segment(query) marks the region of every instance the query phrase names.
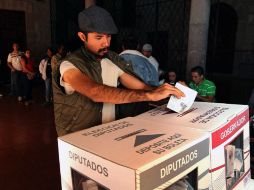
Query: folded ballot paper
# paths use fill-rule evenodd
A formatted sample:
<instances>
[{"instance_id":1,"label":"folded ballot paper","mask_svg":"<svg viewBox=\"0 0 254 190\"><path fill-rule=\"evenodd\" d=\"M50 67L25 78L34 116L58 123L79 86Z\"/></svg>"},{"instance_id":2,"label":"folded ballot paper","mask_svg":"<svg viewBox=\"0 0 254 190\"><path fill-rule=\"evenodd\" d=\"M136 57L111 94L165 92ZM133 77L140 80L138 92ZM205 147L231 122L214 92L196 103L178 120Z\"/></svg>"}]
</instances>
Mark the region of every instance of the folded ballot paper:
<instances>
[{"instance_id":1,"label":"folded ballot paper","mask_svg":"<svg viewBox=\"0 0 254 190\"><path fill-rule=\"evenodd\" d=\"M195 90L190 89L190 88L179 83L176 83L175 87L182 91L185 95L185 97L182 97L179 99L174 96L171 96L167 105L168 108L178 113L181 113L187 111L192 105L196 97L197 93Z\"/></svg>"}]
</instances>

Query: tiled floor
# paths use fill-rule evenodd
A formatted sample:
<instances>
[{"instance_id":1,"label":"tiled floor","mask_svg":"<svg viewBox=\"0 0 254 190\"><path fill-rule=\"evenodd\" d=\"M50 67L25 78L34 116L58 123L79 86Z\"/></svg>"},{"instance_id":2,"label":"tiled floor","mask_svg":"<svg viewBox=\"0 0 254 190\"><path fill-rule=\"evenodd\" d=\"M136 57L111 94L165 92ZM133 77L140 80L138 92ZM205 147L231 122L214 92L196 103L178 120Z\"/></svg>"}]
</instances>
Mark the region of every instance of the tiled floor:
<instances>
[{"instance_id":1,"label":"tiled floor","mask_svg":"<svg viewBox=\"0 0 254 190\"><path fill-rule=\"evenodd\" d=\"M35 97L35 101L32 105L26 106L22 103L20 103L13 97L8 96L4 94L4 95L0 100L0 190L61 190L60 180L60 176L58 159L57 138L54 126L53 115L53 107L43 107L41 104L41 99Z\"/></svg>"}]
</instances>

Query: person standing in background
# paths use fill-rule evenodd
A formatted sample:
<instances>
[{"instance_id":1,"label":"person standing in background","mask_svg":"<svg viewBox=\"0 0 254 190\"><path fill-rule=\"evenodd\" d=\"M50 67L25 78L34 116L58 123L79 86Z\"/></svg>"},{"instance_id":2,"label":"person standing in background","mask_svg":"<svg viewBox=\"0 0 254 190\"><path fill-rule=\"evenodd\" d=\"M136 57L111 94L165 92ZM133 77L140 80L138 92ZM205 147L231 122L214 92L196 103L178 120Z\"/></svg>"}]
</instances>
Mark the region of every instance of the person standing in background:
<instances>
[{"instance_id":1,"label":"person standing in background","mask_svg":"<svg viewBox=\"0 0 254 190\"><path fill-rule=\"evenodd\" d=\"M34 70L35 63L33 59L31 57L31 50L26 50L24 55L21 56L22 73L21 77L22 87L22 93L25 103L26 106L32 103L32 81L35 75L35 71Z\"/></svg>"},{"instance_id":2,"label":"person standing in background","mask_svg":"<svg viewBox=\"0 0 254 190\"><path fill-rule=\"evenodd\" d=\"M53 51L52 48L48 48L46 57L42 59L39 65L39 71L45 83L45 103L42 104L46 106L53 104L52 103L52 74L51 59L53 55Z\"/></svg>"},{"instance_id":3,"label":"person standing in background","mask_svg":"<svg viewBox=\"0 0 254 190\"><path fill-rule=\"evenodd\" d=\"M152 56L153 49L151 44L150 44L147 43L143 45L142 52L144 56L148 58L150 62L155 68L158 74L159 79L161 78L164 73L164 71L159 68L159 64L157 60ZM161 82L160 83L161 85Z\"/></svg>"},{"instance_id":4,"label":"person standing in background","mask_svg":"<svg viewBox=\"0 0 254 190\"><path fill-rule=\"evenodd\" d=\"M22 67L20 62L21 58L22 52L19 51L19 44L14 42L12 46L13 50L11 53L9 53L7 60L7 64L8 66L11 70L11 90L10 95L16 96L18 97L18 101L22 101L21 88L20 90L21 80L21 75Z\"/></svg>"},{"instance_id":5,"label":"person standing in background","mask_svg":"<svg viewBox=\"0 0 254 190\"><path fill-rule=\"evenodd\" d=\"M156 68L152 65L150 64L149 59L137 50L138 48L138 40L133 36L128 36L127 38L123 40L122 47L123 51L119 54L121 58L122 58L126 61L130 61L134 71L136 75L142 79L142 81L148 85L155 86L159 86L159 80Z\"/></svg>"},{"instance_id":6,"label":"person standing in background","mask_svg":"<svg viewBox=\"0 0 254 190\"><path fill-rule=\"evenodd\" d=\"M159 85L159 81L158 74L156 70L153 65L149 62L148 58L143 55L142 53L137 50L139 45L138 40L133 36L131 35L129 36L123 40L122 47L123 51L119 54L119 56L124 59L122 60L129 61L132 67L135 74L146 84L154 87L158 87ZM118 112L119 112L117 120L118 119L132 116L135 116L149 110L149 104L148 100L143 102L138 102L122 104L117 105Z\"/></svg>"},{"instance_id":7,"label":"person standing in background","mask_svg":"<svg viewBox=\"0 0 254 190\"><path fill-rule=\"evenodd\" d=\"M159 72L159 64L157 60L152 56L152 45L151 45L147 43L148 44L144 44L142 50L143 55L147 57L152 65L154 66L157 72Z\"/></svg>"},{"instance_id":8,"label":"person standing in background","mask_svg":"<svg viewBox=\"0 0 254 190\"><path fill-rule=\"evenodd\" d=\"M65 46L62 44L60 44L57 48L57 50L56 54L52 56L51 61L51 65L52 71L54 71L56 64L65 57L67 52L66 51Z\"/></svg>"}]
</instances>

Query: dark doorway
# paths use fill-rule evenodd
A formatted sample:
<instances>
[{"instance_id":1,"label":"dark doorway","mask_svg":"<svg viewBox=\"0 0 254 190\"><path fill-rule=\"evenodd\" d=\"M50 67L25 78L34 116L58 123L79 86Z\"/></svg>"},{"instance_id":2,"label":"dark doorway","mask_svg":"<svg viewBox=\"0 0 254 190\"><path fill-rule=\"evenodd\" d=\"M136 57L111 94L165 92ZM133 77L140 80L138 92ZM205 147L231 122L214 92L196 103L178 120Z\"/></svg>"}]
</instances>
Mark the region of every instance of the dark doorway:
<instances>
[{"instance_id":1,"label":"dark doorway","mask_svg":"<svg viewBox=\"0 0 254 190\"><path fill-rule=\"evenodd\" d=\"M54 7L55 5L55 10L51 13L56 17L52 20L52 24L53 30L52 29L53 36L52 38L53 46L56 46L60 44L64 44L67 48L68 50L73 51L80 47L82 44L80 39L78 38L77 33L79 31L78 24L78 15L85 7L85 1L78 0L72 1L74 0L54 0L56 1L52 1L52 5L50 6Z\"/></svg>"},{"instance_id":2,"label":"dark doorway","mask_svg":"<svg viewBox=\"0 0 254 190\"><path fill-rule=\"evenodd\" d=\"M208 47L207 56L207 71L212 73L213 72L231 74L233 69L234 56L235 46L236 34L238 18L237 14L233 7L225 3L216 3L211 6L210 20L209 25Z\"/></svg>"},{"instance_id":3,"label":"dark doorway","mask_svg":"<svg viewBox=\"0 0 254 190\"><path fill-rule=\"evenodd\" d=\"M10 70L8 69L7 64L6 65L8 53L12 51L12 42L16 42L20 45L20 49L22 49L26 47L26 31L25 12L23 11L16 11L4 10L0 10L0 57L1 61L0 72L0 81L3 82L7 82L9 79L9 74Z\"/></svg>"}]
</instances>

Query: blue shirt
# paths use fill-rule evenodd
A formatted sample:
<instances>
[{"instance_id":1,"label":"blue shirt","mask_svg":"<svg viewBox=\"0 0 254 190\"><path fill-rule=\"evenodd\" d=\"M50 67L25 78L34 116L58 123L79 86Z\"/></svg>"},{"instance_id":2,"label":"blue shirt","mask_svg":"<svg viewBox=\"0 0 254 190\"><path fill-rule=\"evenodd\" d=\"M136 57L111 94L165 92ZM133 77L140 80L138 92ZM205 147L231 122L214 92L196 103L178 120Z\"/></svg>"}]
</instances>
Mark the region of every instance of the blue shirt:
<instances>
[{"instance_id":1,"label":"blue shirt","mask_svg":"<svg viewBox=\"0 0 254 190\"><path fill-rule=\"evenodd\" d=\"M124 59L126 61L130 61L132 62L132 66L134 71L143 81L145 83L152 86L159 86L159 80L157 72L154 66L150 63L148 59L139 52L136 50L124 50L120 55L120 57Z\"/></svg>"}]
</instances>

